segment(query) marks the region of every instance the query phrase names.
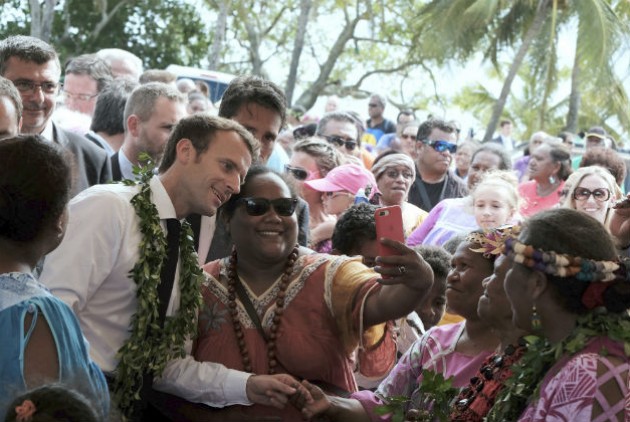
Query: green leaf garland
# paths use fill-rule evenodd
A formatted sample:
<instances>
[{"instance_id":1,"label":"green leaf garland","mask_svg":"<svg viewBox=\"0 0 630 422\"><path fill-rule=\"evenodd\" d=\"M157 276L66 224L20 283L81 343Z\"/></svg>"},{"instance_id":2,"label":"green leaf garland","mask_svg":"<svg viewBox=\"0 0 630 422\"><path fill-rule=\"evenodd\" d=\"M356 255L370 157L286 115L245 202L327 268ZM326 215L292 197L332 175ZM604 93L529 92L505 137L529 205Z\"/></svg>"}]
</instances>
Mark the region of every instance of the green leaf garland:
<instances>
[{"instance_id":1,"label":"green leaf garland","mask_svg":"<svg viewBox=\"0 0 630 422\"><path fill-rule=\"evenodd\" d=\"M196 336L197 327L197 314L202 302L200 288L203 281L203 274L198 264L194 247L192 231L189 222L183 221L180 239L180 264L179 287L181 295L179 311L174 315L166 317L163 328L158 325L158 300L157 288L161 281L160 276L161 270L166 254L166 237L161 225L157 209L151 200L150 181L153 175L154 164L149 160L144 160L144 167L134 169L134 174L139 175L139 181L123 180L126 185L140 185L140 191L130 200L140 220L140 230L143 236L139 246L140 255L138 260L129 275L138 287L136 293L138 308L131 320L131 335L118 352L117 357L119 361L116 371L114 391L114 399L124 414L130 414L136 401L140 400L140 393L143 382L143 375L148 374L152 376L160 375L170 360L185 356L184 344L187 338Z\"/></svg>"}]
</instances>

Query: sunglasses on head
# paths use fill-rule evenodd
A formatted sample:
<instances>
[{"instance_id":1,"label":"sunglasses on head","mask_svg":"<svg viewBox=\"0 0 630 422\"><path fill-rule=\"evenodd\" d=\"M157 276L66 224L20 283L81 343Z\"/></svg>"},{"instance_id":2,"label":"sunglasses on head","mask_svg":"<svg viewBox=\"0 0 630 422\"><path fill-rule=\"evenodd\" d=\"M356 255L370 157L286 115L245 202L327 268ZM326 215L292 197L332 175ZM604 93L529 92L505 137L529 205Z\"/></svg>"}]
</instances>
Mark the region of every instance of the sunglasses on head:
<instances>
[{"instance_id":1,"label":"sunglasses on head","mask_svg":"<svg viewBox=\"0 0 630 422\"><path fill-rule=\"evenodd\" d=\"M309 175L308 171L302 168L298 167L293 167L289 165L285 165L285 173L290 174L297 180L303 181L307 179Z\"/></svg>"},{"instance_id":2,"label":"sunglasses on head","mask_svg":"<svg viewBox=\"0 0 630 422\"><path fill-rule=\"evenodd\" d=\"M440 152L448 151L452 154L457 151L457 145L453 143L443 140L424 140L423 143L433 148L435 151Z\"/></svg>"},{"instance_id":3,"label":"sunglasses on head","mask_svg":"<svg viewBox=\"0 0 630 422\"><path fill-rule=\"evenodd\" d=\"M339 147L344 146L347 150L351 151L355 149L357 145L358 144L354 141L347 140L338 136L324 136L325 139L330 143L335 145Z\"/></svg>"},{"instance_id":4,"label":"sunglasses on head","mask_svg":"<svg viewBox=\"0 0 630 422\"><path fill-rule=\"evenodd\" d=\"M253 216L261 216L267 213L270 209L271 206L279 216L287 217L292 215L295 211L298 201L296 198L280 198L271 200L264 198L259 198L250 197L246 198L240 198L237 202L245 204L245 209L248 215Z\"/></svg>"}]
</instances>

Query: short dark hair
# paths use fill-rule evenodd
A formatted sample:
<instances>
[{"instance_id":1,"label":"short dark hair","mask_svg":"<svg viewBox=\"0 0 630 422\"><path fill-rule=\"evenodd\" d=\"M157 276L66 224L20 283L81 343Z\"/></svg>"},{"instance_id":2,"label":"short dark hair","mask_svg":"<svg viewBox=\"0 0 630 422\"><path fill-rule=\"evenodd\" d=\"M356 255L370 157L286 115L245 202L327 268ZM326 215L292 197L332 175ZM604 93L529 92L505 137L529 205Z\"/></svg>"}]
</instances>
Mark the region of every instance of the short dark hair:
<instances>
[{"instance_id":1,"label":"short dark hair","mask_svg":"<svg viewBox=\"0 0 630 422\"><path fill-rule=\"evenodd\" d=\"M239 113L242 106L253 103L278 113L281 119L281 128L285 127L287 103L286 97L282 89L272 82L258 76L246 75L233 79L225 91L222 97L218 114L222 117L227 118L232 118Z\"/></svg>"},{"instance_id":2,"label":"short dark hair","mask_svg":"<svg viewBox=\"0 0 630 422\"><path fill-rule=\"evenodd\" d=\"M620 186L622 185L626 176L626 164L622 157L615 151L609 148L601 147L594 147L586 150L582 156L582 158L579 167L598 166L606 168L614 176L616 183Z\"/></svg>"},{"instance_id":3,"label":"short dark hair","mask_svg":"<svg viewBox=\"0 0 630 422\"><path fill-rule=\"evenodd\" d=\"M61 65L57 54L53 47L45 42L35 37L20 35L8 37L0 42L0 75L4 75L6 71L9 59L12 57L16 57L23 61L32 62L41 65L53 60L61 71Z\"/></svg>"},{"instance_id":4,"label":"short dark hair","mask_svg":"<svg viewBox=\"0 0 630 422\"><path fill-rule=\"evenodd\" d=\"M398 123L401 116L412 116L414 121L416 120L416 116L413 110L409 109L404 109L400 110L397 116L396 121Z\"/></svg>"},{"instance_id":5,"label":"short dark hair","mask_svg":"<svg viewBox=\"0 0 630 422\"><path fill-rule=\"evenodd\" d=\"M413 247L414 250L419 253L422 257L430 266L434 274L434 279L446 279L447 276L451 268L451 261L452 255L443 248L438 246L428 245L418 245Z\"/></svg>"},{"instance_id":6,"label":"short dark hair","mask_svg":"<svg viewBox=\"0 0 630 422\"><path fill-rule=\"evenodd\" d=\"M36 388L18 397L9 405L5 421L12 422L19 420L15 409L27 400L31 401L35 407L35 412L28 420L32 422L49 422L55 420L61 420L69 422L96 422L103 419L103 415L99 416L97 415L103 412L98 412L93 408L93 404L83 395L76 390L57 384L52 384Z\"/></svg>"},{"instance_id":7,"label":"short dark hair","mask_svg":"<svg viewBox=\"0 0 630 422\"><path fill-rule=\"evenodd\" d=\"M65 75L71 74L88 76L97 82L97 92L101 92L107 85L112 82L113 77L110 65L106 61L94 54L83 54L69 60L66 65L65 70Z\"/></svg>"},{"instance_id":8,"label":"short dark hair","mask_svg":"<svg viewBox=\"0 0 630 422\"><path fill-rule=\"evenodd\" d=\"M251 196L249 190L252 181L253 181L259 176L269 174L273 174L283 181L289 190L292 198L297 198L297 192L284 174L280 174L264 165L256 164L250 167L245 178L245 180L241 188L239 193L231 195L228 201L220 207L221 217L228 222L233 216L237 207L239 199L246 197Z\"/></svg>"},{"instance_id":9,"label":"short dark hair","mask_svg":"<svg viewBox=\"0 0 630 422\"><path fill-rule=\"evenodd\" d=\"M319 136L323 136L328 123L328 122L332 121L345 122L353 124L357 129L357 142L360 142L360 138L363 132L363 127L361 121L349 112L343 111L335 111L324 114L317 124L316 134Z\"/></svg>"},{"instance_id":10,"label":"short dark hair","mask_svg":"<svg viewBox=\"0 0 630 422\"><path fill-rule=\"evenodd\" d=\"M456 133L457 129L451 120L448 122L444 120L435 118L430 118L420 124L417 134L416 139L422 141L428 139L434 129L438 129L450 134L451 133Z\"/></svg>"},{"instance_id":11,"label":"short dark hair","mask_svg":"<svg viewBox=\"0 0 630 422\"><path fill-rule=\"evenodd\" d=\"M70 198L71 184L71 166L64 150L38 135L21 135L0 141L0 237L13 241L22 242L32 241L48 227L58 221Z\"/></svg>"},{"instance_id":12,"label":"short dark hair","mask_svg":"<svg viewBox=\"0 0 630 422\"><path fill-rule=\"evenodd\" d=\"M505 148L501 145L496 143L484 143L472 154L471 158L471 162L473 161L476 155L482 152L488 152L493 154L497 156L500 160L498 170L512 170L512 161L508 153Z\"/></svg>"},{"instance_id":13,"label":"short dark hair","mask_svg":"<svg viewBox=\"0 0 630 422\"><path fill-rule=\"evenodd\" d=\"M512 121L508 119L502 119L500 122L500 127L502 127L509 124L511 125L512 123Z\"/></svg>"},{"instance_id":14,"label":"short dark hair","mask_svg":"<svg viewBox=\"0 0 630 422\"><path fill-rule=\"evenodd\" d=\"M558 141L553 142L546 142L550 147L550 156L552 161L560 164L560 168L558 172L558 176L561 180L565 181L569 176L572 172L571 156L565 145Z\"/></svg>"},{"instance_id":15,"label":"short dark hair","mask_svg":"<svg viewBox=\"0 0 630 422\"><path fill-rule=\"evenodd\" d=\"M207 113L198 113L181 119L173 130L166 144L163 157L159 167L159 172L162 173L169 169L175 161L176 155L176 146L181 139L189 139L198 155L205 152L218 131L233 131L237 133L246 145L252 157L253 162L257 160L260 152L260 144L248 131L235 121L211 115Z\"/></svg>"},{"instance_id":16,"label":"short dark hair","mask_svg":"<svg viewBox=\"0 0 630 422\"><path fill-rule=\"evenodd\" d=\"M19 93L13 83L4 77L0 76L0 97L7 97L13 104L16 110L16 115L18 123L22 116L23 110L23 106L20 94Z\"/></svg>"},{"instance_id":17,"label":"short dark hair","mask_svg":"<svg viewBox=\"0 0 630 422\"><path fill-rule=\"evenodd\" d=\"M139 86L139 83L127 78L121 78L113 81L100 93L97 99L90 129L95 132L103 132L110 136L124 133L125 121L124 114L126 103L132 91Z\"/></svg>"},{"instance_id":18,"label":"short dark hair","mask_svg":"<svg viewBox=\"0 0 630 422\"><path fill-rule=\"evenodd\" d=\"M332 236L332 247L341 254L350 255L357 251L364 242L376 239L376 226L374 213L379 207L368 203L361 203L352 206L345 211L340 217L336 223Z\"/></svg>"}]
</instances>

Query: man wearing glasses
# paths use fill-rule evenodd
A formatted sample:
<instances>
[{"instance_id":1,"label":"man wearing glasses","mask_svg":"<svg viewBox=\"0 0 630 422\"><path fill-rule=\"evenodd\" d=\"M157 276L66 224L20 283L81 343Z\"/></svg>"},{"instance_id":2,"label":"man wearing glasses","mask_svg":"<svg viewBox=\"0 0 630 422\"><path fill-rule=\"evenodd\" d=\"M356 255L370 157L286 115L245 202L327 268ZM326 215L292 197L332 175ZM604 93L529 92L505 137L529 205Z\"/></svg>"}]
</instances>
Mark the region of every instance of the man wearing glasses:
<instances>
[{"instance_id":1,"label":"man wearing glasses","mask_svg":"<svg viewBox=\"0 0 630 422\"><path fill-rule=\"evenodd\" d=\"M23 115L21 133L30 134L40 134L46 139L61 145L71 152L73 156L75 175L74 173L73 194L80 192L92 185L109 182L111 178L111 171L108 156L106 152L83 137L66 131L54 124L51 119L55 106L56 98L59 92L61 69L59 59L54 49L46 43L36 38L27 36L13 36L0 41L0 75L10 80L20 93L23 105Z\"/></svg>"},{"instance_id":2,"label":"man wearing glasses","mask_svg":"<svg viewBox=\"0 0 630 422\"><path fill-rule=\"evenodd\" d=\"M378 94L372 94L368 104L368 113L370 117L367 121L367 132L373 135L377 143L384 134L395 133L396 129L396 125L390 120L384 118L383 114L386 103L386 98Z\"/></svg>"},{"instance_id":3,"label":"man wearing glasses","mask_svg":"<svg viewBox=\"0 0 630 422\"><path fill-rule=\"evenodd\" d=\"M111 69L105 61L99 58L94 54L86 54L75 57L66 64L64 84L63 86L64 104L66 108L88 115L92 117L94 113L97 98L99 94L113 79Z\"/></svg>"},{"instance_id":4,"label":"man wearing glasses","mask_svg":"<svg viewBox=\"0 0 630 422\"><path fill-rule=\"evenodd\" d=\"M322 138L334 147L347 158L350 157L349 163L361 164L369 169L375 158L367 151L362 150L360 140L364 130L362 123L349 112L336 111L325 114L318 123L316 130L316 135Z\"/></svg>"},{"instance_id":5,"label":"man wearing glasses","mask_svg":"<svg viewBox=\"0 0 630 422\"><path fill-rule=\"evenodd\" d=\"M453 124L440 119L429 119L420 125L416 138L416 178L410 189L408 201L429 213L441 200L448 198L458 198L467 195L468 191L465 183L450 171L452 156L456 151L457 147L455 143L456 135L456 129Z\"/></svg>"}]
</instances>

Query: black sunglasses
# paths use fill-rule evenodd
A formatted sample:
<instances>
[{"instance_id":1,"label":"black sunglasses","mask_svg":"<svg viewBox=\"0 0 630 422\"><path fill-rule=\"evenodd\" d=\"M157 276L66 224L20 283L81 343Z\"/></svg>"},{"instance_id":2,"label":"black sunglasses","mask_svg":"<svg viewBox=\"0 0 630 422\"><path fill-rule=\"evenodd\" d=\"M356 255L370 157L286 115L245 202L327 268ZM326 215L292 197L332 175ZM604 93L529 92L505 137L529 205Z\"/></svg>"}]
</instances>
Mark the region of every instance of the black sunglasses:
<instances>
[{"instance_id":1,"label":"black sunglasses","mask_svg":"<svg viewBox=\"0 0 630 422\"><path fill-rule=\"evenodd\" d=\"M354 141L350 141L345 139L338 136L324 136L324 137L328 142L337 146L340 147L345 145L345 148L350 151L354 150L358 144Z\"/></svg>"},{"instance_id":2,"label":"black sunglasses","mask_svg":"<svg viewBox=\"0 0 630 422\"><path fill-rule=\"evenodd\" d=\"M424 140L423 143L427 145L432 147L435 151L439 152L443 152L448 150L453 155L457 150L457 145L453 143L443 140Z\"/></svg>"},{"instance_id":3,"label":"black sunglasses","mask_svg":"<svg viewBox=\"0 0 630 422\"><path fill-rule=\"evenodd\" d=\"M298 201L296 198L280 198L271 200L264 198L247 197L249 198L239 198L238 203L244 203L247 214L251 216L261 216L267 213L270 209L271 206L279 216L287 217L292 215L295 211Z\"/></svg>"},{"instance_id":4,"label":"black sunglasses","mask_svg":"<svg viewBox=\"0 0 630 422\"><path fill-rule=\"evenodd\" d=\"M305 169L298 167L293 167L289 165L285 165L285 173L289 174L289 173L297 180L303 181L307 179L309 174L308 173Z\"/></svg>"}]
</instances>

